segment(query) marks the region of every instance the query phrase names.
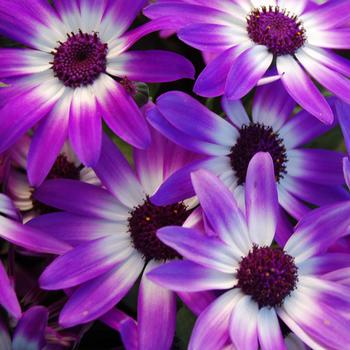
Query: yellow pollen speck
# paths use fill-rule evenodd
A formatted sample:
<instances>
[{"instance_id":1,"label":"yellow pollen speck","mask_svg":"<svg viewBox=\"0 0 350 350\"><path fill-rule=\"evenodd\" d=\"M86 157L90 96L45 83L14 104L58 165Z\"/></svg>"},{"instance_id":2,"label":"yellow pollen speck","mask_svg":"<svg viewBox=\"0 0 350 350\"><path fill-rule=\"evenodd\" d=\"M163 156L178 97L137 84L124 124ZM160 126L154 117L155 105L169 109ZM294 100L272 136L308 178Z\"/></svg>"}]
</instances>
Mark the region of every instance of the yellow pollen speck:
<instances>
[{"instance_id":1,"label":"yellow pollen speck","mask_svg":"<svg viewBox=\"0 0 350 350\"><path fill-rule=\"evenodd\" d=\"M145 219L146 221L150 221L152 219L148 216L146 216Z\"/></svg>"}]
</instances>

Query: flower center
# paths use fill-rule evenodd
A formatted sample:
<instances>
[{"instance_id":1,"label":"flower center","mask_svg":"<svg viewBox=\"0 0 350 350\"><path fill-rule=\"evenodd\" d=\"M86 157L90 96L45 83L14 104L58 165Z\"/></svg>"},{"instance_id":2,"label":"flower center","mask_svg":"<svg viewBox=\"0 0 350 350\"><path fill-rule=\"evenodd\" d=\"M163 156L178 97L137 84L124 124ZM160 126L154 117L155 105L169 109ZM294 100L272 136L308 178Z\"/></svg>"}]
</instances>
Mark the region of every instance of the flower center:
<instances>
[{"instance_id":1,"label":"flower center","mask_svg":"<svg viewBox=\"0 0 350 350\"><path fill-rule=\"evenodd\" d=\"M64 154L60 154L57 158L46 179L65 179L80 180L80 168L76 167L74 163L70 162ZM32 197L33 208L37 213L42 214L52 213L57 211L57 209L49 206L37 200Z\"/></svg>"},{"instance_id":2,"label":"flower center","mask_svg":"<svg viewBox=\"0 0 350 350\"><path fill-rule=\"evenodd\" d=\"M154 259L158 261L170 260L181 256L174 250L163 243L157 238L156 233L157 230L163 227L171 225L181 226L187 218L189 214L189 212L184 204L180 203L164 206L157 206L152 204L148 197L143 204L136 207L130 212L129 220L129 230L134 246L143 256L147 261Z\"/></svg>"},{"instance_id":3,"label":"flower center","mask_svg":"<svg viewBox=\"0 0 350 350\"><path fill-rule=\"evenodd\" d=\"M294 258L287 254L280 248L260 247L254 246L247 256L241 260L237 274L238 281L237 286L246 294L251 296L259 305L259 307L270 306L270 307L281 306L284 300L296 287L298 279L297 268L294 262Z\"/></svg>"},{"instance_id":4,"label":"flower center","mask_svg":"<svg viewBox=\"0 0 350 350\"><path fill-rule=\"evenodd\" d=\"M272 128L259 123L252 123L248 125L243 125L239 131L240 135L235 145L231 148L230 159L231 165L238 179L238 185L244 184L245 182L248 166L251 159L257 152L269 152L273 160L276 180L279 181L286 172L286 164L287 160L286 149L283 143L283 139L279 137L278 133L274 132Z\"/></svg>"},{"instance_id":5,"label":"flower center","mask_svg":"<svg viewBox=\"0 0 350 350\"><path fill-rule=\"evenodd\" d=\"M256 43L260 45L264 45L268 47L269 51L276 55L294 54L299 48L303 46L306 40L305 31L297 16L291 14L287 11L276 6L271 6L267 7L263 6L260 9L256 8L251 11L247 18L247 29L249 37Z\"/></svg>"},{"instance_id":6,"label":"flower center","mask_svg":"<svg viewBox=\"0 0 350 350\"><path fill-rule=\"evenodd\" d=\"M60 44L53 53L54 59L52 63L52 67L56 77L62 81L64 85L74 88L92 84L99 75L106 70L107 55L108 45L101 42L96 33L92 34L83 33L81 30L77 33L67 34L67 39L64 43L60 42Z\"/></svg>"}]
</instances>

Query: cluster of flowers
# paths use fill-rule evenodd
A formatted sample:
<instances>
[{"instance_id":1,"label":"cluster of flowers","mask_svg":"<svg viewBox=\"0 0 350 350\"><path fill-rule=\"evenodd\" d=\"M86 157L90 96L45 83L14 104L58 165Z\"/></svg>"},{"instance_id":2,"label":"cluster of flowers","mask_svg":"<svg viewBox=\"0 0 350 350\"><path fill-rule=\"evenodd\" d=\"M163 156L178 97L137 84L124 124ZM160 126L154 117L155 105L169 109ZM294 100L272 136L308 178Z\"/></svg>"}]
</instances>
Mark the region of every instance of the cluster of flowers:
<instances>
[{"instance_id":1,"label":"cluster of flowers","mask_svg":"<svg viewBox=\"0 0 350 350\"><path fill-rule=\"evenodd\" d=\"M0 33L23 45L0 49L0 181L0 238L0 303L4 310L0 317L0 350L58 350L75 348L94 321L99 320L116 332L127 350L165 350L178 348L175 332L177 311L180 301L197 316L187 348L193 350L255 350L350 349L350 161L343 152L305 147L316 138L340 125L348 151L350 146L350 62L335 50L350 49L350 0L328 0L322 4L311 0L160 0L149 2L143 0L0 0ZM164 41L174 33L184 43L202 52L206 66L196 79L192 95L179 91L169 91L152 100L142 92L148 84L195 78L193 63L179 54L162 50L134 50L134 44L149 33L159 32ZM122 303L131 289L138 291L137 314L129 313ZM114 141L116 136L132 147L132 158L127 159ZM144 13L148 22L130 29L137 15ZM208 108L215 97L221 102L219 115ZM21 260L37 267L29 275Z\"/></svg>"}]
</instances>

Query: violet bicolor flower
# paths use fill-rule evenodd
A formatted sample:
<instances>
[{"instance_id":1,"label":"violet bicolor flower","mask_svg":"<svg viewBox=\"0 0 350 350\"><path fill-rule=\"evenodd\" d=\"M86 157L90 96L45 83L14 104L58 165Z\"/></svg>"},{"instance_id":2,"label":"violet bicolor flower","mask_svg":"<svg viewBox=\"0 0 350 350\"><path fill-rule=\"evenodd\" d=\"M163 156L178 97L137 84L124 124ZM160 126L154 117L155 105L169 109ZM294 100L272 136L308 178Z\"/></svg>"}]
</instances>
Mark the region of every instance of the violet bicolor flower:
<instances>
[{"instance_id":1,"label":"violet bicolor flower","mask_svg":"<svg viewBox=\"0 0 350 350\"><path fill-rule=\"evenodd\" d=\"M350 267L350 255L327 253L327 248L339 238L349 233L350 215L350 202L325 207L317 209L303 218L283 248L273 244L277 225L278 209L277 191L272 158L269 154L260 152L253 157L249 165L245 190L246 214L240 210L231 192L215 175L205 170L198 170L192 174L193 183L204 214L219 237L204 237L202 232L194 229L173 226L160 229L156 236L183 256L186 260L170 262L148 273L150 279L164 287L178 291L198 291L220 289L225 292L199 316L192 334L189 349L220 349L229 338L239 350L256 350L260 346L262 350L287 349L280 323L282 322L305 343L313 349L342 349L350 340L348 315L350 310L349 287L324 275Z\"/></svg>"},{"instance_id":2,"label":"violet bicolor flower","mask_svg":"<svg viewBox=\"0 0 350 350\"><path fill-rule=\"evenodd\" d=\"M38 185L51 168L68 136L80 160L86 165L96 164L101 151L102 123L101 117L114 132L127 142L137 147L144 148L150 144L150 132L141 112L129 93L130 81L157 82L173 81L182 78L192 78L194 73L193 65L186 59L175 53L157 50L143 51L127 51L138 39L151 32L158 29L162 20L150 22L131 31L126 32L145 3L145 0L112 0L90 1L86 0L54 1L54 8L46 1L32 0L29 5L28 0L0 0L0 32L27 46L29 48L1 49L0 80L10 85L1 89L1 94L6 102L2 107L0 113L0 152L5 150L30 128L40 121L34 136L29 153L29 179L33 185Z\"/></svg>"},{"instance_id":3,"label":"violet bicolor flower","mask_svg":"<svg viewBox=\"0 0 350 350\"><path fill-rule=\"evenodd\" d=\"M302 148L302 146L332 128L316 120L307 112L303 110L293 116L294 103L278 81L258 88L253 102L252 119L249 118L241 102L224 99L222 104L228 119L222 118L209 110L191 97L181 92L168 92L158 98L156 106L148 112L148 118L152 125L171 140L188 149L203 155L205 159L194 162L176 172L165 182L151 199L155 204L164 205L190 197L194 195L190 174L194 170L203 168L212 171L222 179L228 188L232 190L241 208L244 206L244 186L248 164L254 154L260 151L269 152L273 159L280 204L289 214L298 219L311 209L304 202L319 206L349 199L349 194L343 187L342 159L344 155L340 152L320 149Z\"/></svg>"},{"instance_id":4,"label":"violet bicolor flower","mask_svg":"<svg viewBox=\"0 0 350 350\"><path fill-rule=\"evenodd\" d=\"M194 91L201 96L210 97L224 95L229 99L240 99L255 86L280 78L286 90L303 108L325 123L333 123L333 114L331 108L312 80L316 80L327 89L346 101L350 102L350 62L333 52L332 49L350 49L350 32L347 23L350 18L350 5L348 0L335 1L315 7L315 2L308 0L201 0L194 4L190 4L186 1L170 2L164 1L148 6L144 12L149 18L173 18L179 38L186 43L200 50L221 53L216 59L208 64L196 81ZM264 75L271 65L276 66L278 73L273 78Z\"/></svg>"},{"instance_id":5,"label":"violet bicolor flower","mask_svg":"<svg viewBox=\"0 0 350 350\"><path fill-rule=\"evenodd\" d=\"M50 290L76 287L60 315L60 325L67 327L97 319L114 307L126 294L142 273L139 293L138 308L138 324L140 331L139 341L142 349L168 348L171 344L175 328L175 294L167 289L160 288L148 280L145 273L168 260L180 258L176 252L159 241L156 236L156 229L171 224L195 226L202 219L198 210L193 211L193 207L198 202L194 199L165 206L152 205L149 198L168 176L198 156L177 146L156 132L152 132L152 143L147 150L134 149L135 172L109 138L104 138L101 157L97 165L93 168L106 189L73 180L47 180L36 190L35 197L46 204L67 211L40 216L32 220L28 224L46 231L74 245L74 249L58 258L48 266L40 278L41 287Z\"/></svg>"}]
</instances>

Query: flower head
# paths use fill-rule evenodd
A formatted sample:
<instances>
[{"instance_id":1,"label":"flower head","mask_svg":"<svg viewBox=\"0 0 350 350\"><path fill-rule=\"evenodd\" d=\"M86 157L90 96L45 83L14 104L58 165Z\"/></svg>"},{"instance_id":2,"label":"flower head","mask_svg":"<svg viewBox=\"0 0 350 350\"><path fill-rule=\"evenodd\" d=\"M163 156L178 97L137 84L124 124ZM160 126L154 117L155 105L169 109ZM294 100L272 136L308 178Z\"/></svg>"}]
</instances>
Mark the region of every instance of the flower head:
<instances>
[{"instance_id":1,"label":"flower head","mask_svg":"<svg viewBox=\"0 0 350 350\"><path fill-rule=\"evenodd\" d=\"M310 114L303 110L293 115L295 103L284 90L280 82L275 82L257 89L253 102L252 118L249 117L241 102L224 99L222 105L227 117L223 119L203 106L196 100L182 92L168 92L159 97L155 107L148 112L148 118L153 126L174 142L190 150L201 154L204 158L192 163L176 172L165 182L151 199L155 204L162 205L185 199L194 195L190 174L197 169L207 169L218 175L233 192L241 208L244 206L244 190L248 165L254 155L259 152L268 152L272 158L280 205L290 214L299 220L310 210L305 204L305 202L320 206L348 199L350 195L343 189L344 180L342 169L342 159L344 155L340 152L318 149L302 148L302 146L333 127L314 120ZM171 188L179 188L175 196ZM334 99L329 99L330 104L334 106Z\"/></svg>"},{"instance_id":2,"label":"flower head","mask_svg":"<svg viewBox=\"0 0 350 350\"><path fill-rule=\"evenodd\" d=\"M294 233L283 247L277 246L274 242L279 212L272 157L267 153L257 153L249 164L245 190L246 204L245 213L240 210L232 194L216 176L204 170L198 170L192 174L192 180L204 214L217 236L205 237L196 229L171 226L158 230L158 236L162 241L178 251L186 260L170 262L151 271L148 275L152 281L176 291L198 291L214 289L224 290L223 294L202 312L197 321L189 345L190 349L221 348L230 340L239 349L258 349L286 348L287 341L283 337L281 321L305 343L312 348L340 348L349 341L347 314L349 310L348 287L337 282L336 272L341 270L350 263L349 255L327 253L327 248L339 238L348 234L350 203L330 206L316 210L300 221ZM324 238L324 229L328 234Z\"/></svg>"},{"instance_id":3,"label":"flower head","mask_svg":"<svg viewBox=\"0 0 350 350\"><path fill-rule=\"evenodd\" d=\"M36 186L41 183L54 163L68 135L74 150L83 164L90 166L97 163L101 149L102 127L101 117L116 134L127 142L139 148L146 148L150 142L150 132L141 112L133 98L133 82L163 82L192 77L194 72L190 62L178 54L158 50L140 51L127 51L138 39L151 32L158 29L162 20L148 23L131 31L126 32L144 4L145 0L128 1L124 0L79 1L75 0L68 2L55 1L52 7L49 3L36 0L30 5L24 0L14 2L5 0L0 5L1 32L27 46L27 48L1 49L2 65L0 69L0 79L9 85L1 89L6 101L1 110L0 152L6 150L24 133L39 122L28 156L29 170L29 177L31 184Z\"/></svg>"},{"instance_id":4,"label":"flower head","mask_svg":"<svg viewBox=\"0 0 350 350\"><path fill-rule=\"evenodd\" d=\"M255 86L279 79L292 98L311 114L325 123L333 123L333 113L328 103L313 83L313 79L345 101L350 102L349 64L347 60L331 51L333 49L349 49L349 30L347 24L349 17L349 3L345 1L329 2L317 6L313 1L273 0L212 1L208 0L198 2L180 1L176 3L164 1L151 5L144 10L145 14L152 19L168 17L174 17L173 27L180 39L189 45L206 52L216 53L217 58L208 64L197 79L194 90L199 95L209 97L224 95L229 99L234 100L242 98ZM272 78L265 75L271 66L276 66L277 72Z\"/></svg>"}]
</instances>

